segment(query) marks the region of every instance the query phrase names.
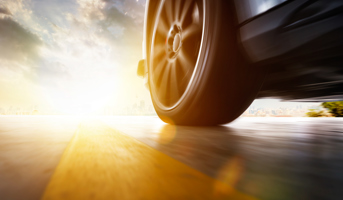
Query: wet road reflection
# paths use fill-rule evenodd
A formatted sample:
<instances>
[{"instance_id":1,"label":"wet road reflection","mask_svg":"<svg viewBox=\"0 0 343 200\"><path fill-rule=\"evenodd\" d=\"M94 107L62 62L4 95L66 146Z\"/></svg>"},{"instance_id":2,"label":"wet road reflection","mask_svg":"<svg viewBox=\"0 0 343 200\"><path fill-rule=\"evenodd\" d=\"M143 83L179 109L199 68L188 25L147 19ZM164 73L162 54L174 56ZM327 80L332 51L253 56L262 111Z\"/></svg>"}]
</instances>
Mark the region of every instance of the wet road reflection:
<instances>
[{"instance_id":1,"label":"wet road reflection","mask_svg":"<svg viewBox=\"0 0 343 200\"><path fill-rule=\"evenodd\" d=\"M106 123L168 155L214 178L223 182L239 191L257 198L266 200L285 199L341 199L343 195L343 120L336 119L283 118L279 119L269 118L241 118L229 125L217 127L188 127L167 125L162 123L156 118L127 118L115 122L111 119L104 119ZM225 192L218 185L217 192Z\"/></svg>"}]
</instances>

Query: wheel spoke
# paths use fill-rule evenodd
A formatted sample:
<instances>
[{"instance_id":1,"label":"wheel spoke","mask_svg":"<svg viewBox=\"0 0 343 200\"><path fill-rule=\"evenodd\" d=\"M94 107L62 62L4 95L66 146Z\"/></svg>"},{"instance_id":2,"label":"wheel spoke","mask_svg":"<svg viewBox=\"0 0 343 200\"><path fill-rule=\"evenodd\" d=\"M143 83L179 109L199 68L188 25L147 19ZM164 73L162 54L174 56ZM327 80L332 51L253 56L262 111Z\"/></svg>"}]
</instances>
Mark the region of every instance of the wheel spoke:
<instances>
[{"instance_id":1,"label":"wheel spoke","mask_svg":"<svg viewBox=\"0 0 343 200\"><path fill-rule=\"evenodd\" d=\"M169 78L170 78L170 96L171 102L176 102L179 98L181 96L180 94L178 78L176 64L174 63L171 67L170 72L171 70L170 74L171 74Z\"/></svg>"},{"instance_id":2,"label":"wheel spoke","mask_svg":"<svg viewBox=\"0 0 343 200\"><path fill-rule=\"evenodd\" d=\"M182 38L183 40L187 40L190 37L196 34L201 34L201 27L199 25L195 24L191 24L191 25L184 29L182 33Z\"/></svg>"},{"instance_id":3,"label":"wheel spoke","mask_svg":"<svg viewBox=\"0 0 343 200\"><path fill-rule=\"evenodd\" d=\"M162 77L164 70L165 69L167 64L167 61L164 57L162 61L161 59L161 62L159 62L153 72L153 79L155 83Z\"/></svg>"},{"instance_id":4,"label":"wheel spoke","mask_svg":"<svg viewBox=\"0 0 343 200\"><path fill-rule=\"evenodd\" d=\"M190 8L193 3L193 1L191 0L186 0L186 2L185 2L181 12L180 22L183 23L185 19L188 12L189 12Z\"/></svg>"},{"instance_id":5,"label":"wheel spoke","mask_svg":"<svg viewBox=\"0 0 343 200\"><path fill-rule=\"evenodd\" d=\"M193 68L193 63L191 58L186 54L185 50L182 49L178 56L178 60L184 72L185 72Z\"/></svg>"},{"instance_id":6,"label":"wheel spoke","mask_svg":"<svg viewBox=\"0 0 343 200\"><path fill-rule=\"evenodd\" d=\"M154 51L155 57L156 59L166 54L165 49L165 45L160 43L161 44L159 44L154 47Z\"/></svg>"},{"instance_id":7,"label":"wheel spoke","mask_svg":"<svg viewBox=\"0 0 343 200\"><path fill-rule=\"evenodd\" d=\"M194 4L192 12L192 23L194 23L199 24L200 22L200 17L199 8L197 4Z\"/></svg>"},{"instance_id":8,"label":"wheel spoke","mask_svg":"<svg viewBox=\"0 0 343 200\"><path fill-rule=\"evenodd\" d=\"M175 3L175 20L178 21L180 20L180 12L182 8L182 3L181 5L182 0L176 0Z\"/></svg>"},{"instance_id":9,"label":"wheel spoke","mask_svg":"<svg viewBox=\"0 0 343 200\"><path fill-rule=\"evenodd\" d=\"M184 75L183 79L190 80L190 78L192 74L194 67L195 63L192 60L185 52L185 50L181 50L180 54L179 52L178 60L184 74Z\"/></svg>"},{"instance_id":10,"label":"wheel spoke","mask_svg":"<svg viewBox=\"0 0 343 200\"><path fill-rule=\"evenodd\" d=\"M163 72L162 76L159 78L161 78L159 88L159 93L158 91L159 96L162 101L166 101L167 99L167 95L169 90L168 89L169 83L168 85L169 80L170 70L170 63L168 63L164 69Z\"/></svg>"},{"instance_id":11,"label":"wheel spoke","mask_svg":"<svg viewBox=\"0 0 343 200\"><path fill-rule=\"evenodd\" d=\"M173 10L173 4L172 2L174 1L170 0L166 0L165 9L167 20L168 21L168 25L171 26L174 20L173 12L174 8Z\"/></svg>"},{"instance_id":12,"label":"wheel spoke","mask_svg":"<svg viewBox=\"0 0 343 200\"><path fill-rule=\"evenodd\" d=\"M157 32L161 34L161 35L165 37L166 35L167 37L169 29L168 26L163 18L160 18L157 28Z\"/></svg>"}]
</instances>

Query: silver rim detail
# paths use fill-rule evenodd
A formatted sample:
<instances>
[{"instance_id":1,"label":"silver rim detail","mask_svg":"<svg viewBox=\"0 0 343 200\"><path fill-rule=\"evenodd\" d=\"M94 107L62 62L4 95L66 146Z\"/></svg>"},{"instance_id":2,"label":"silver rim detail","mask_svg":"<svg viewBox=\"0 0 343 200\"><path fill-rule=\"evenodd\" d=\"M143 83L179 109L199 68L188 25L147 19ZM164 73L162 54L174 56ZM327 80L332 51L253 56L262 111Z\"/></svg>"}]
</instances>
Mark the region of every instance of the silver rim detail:
<instances>
[{"instance_id":1,"label":"silver rim detail","mask_svg":"<svg viewBox=\"0 0 343 200\"><path fill-rule=\"evenodd\" d=\"M203 38L204 20L204 14L205 12L203 0L163 0L158 11L153 34L149 73L151 93L159 100L154 102L160 107L166 110L171 109L178 105L188 91L194 77L201 48Z\"/></svg>"}]
</instances>

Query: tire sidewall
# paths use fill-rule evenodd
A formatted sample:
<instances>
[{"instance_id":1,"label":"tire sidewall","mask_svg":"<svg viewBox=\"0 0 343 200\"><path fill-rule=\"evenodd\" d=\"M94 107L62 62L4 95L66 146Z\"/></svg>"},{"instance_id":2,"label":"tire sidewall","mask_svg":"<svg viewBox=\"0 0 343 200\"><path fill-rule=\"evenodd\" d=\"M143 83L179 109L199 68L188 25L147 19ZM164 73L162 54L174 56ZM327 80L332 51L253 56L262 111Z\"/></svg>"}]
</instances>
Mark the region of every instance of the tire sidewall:
<instances>
[{"instance_id":1,"label":"tire sidewall","mask_svg":"<svg viewBox=\"0 0 343 200\"><path fill-rule=\"evenodd\" d=\"M241 89L239 86L239 79L242 79L241 69L246 67L242 60L238 54L237 39L235 27L236 26L232 2L225 0L203 0L204 17L203 38L201 49L198 58L197 68L195 70L193 79L179 104L171 109L165 109L160 107L154 102L159 100L150 93L156 112L161 119L167 123L184 125L213 125L227 122L239 116L251 102L253 98L240 98ZM230 109L226 105L238 103L240 108ZM229 115L225 113L230 111Z\"/></svg>"}]
</instances>

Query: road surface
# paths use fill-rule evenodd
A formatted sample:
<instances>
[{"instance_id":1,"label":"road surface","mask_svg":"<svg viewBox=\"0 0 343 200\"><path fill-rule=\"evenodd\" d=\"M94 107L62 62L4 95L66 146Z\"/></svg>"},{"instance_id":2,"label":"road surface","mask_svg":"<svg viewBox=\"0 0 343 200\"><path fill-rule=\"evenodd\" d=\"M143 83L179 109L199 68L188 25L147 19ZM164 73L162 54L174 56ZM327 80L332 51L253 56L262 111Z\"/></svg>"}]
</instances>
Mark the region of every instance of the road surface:
<instances>
[{"instance_id":1,"label":"road surface","mask_svg":"<svg viewBox=\"0 0 343 200\"><path fill-rule=\"evenodd\" d=\"M343 120L336 118L241 118L225 126L211 127L191 127L166 125L156 117L77 117L55 116L9 116L0 118L0 200L33 199L118 199L122 200L129 199L234 199L289 200L300 199L304 200L343 199Z\"/></svg>"}]
</instances>

